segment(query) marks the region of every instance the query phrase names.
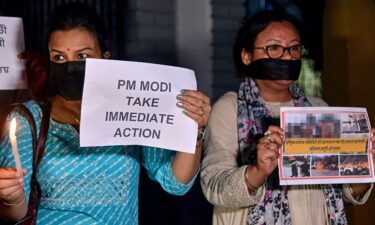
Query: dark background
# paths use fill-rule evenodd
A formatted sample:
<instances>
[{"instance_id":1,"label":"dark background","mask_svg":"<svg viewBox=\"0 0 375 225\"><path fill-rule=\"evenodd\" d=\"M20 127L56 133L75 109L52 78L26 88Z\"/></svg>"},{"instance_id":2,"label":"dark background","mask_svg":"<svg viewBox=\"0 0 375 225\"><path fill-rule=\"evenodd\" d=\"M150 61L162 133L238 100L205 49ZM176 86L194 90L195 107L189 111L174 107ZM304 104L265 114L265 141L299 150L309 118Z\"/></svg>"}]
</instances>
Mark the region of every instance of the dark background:
<instances>
[{"instance_id":1,"label":"dark background","mask_svg":"<svg viewBox=\"0 0 375 225\"><path fill-rule=\"evenodd\" d=\"M305 45L309 50L309 57L316 62L315 66L317 70L322 70L322 25L325 0L243 0L239 5L243 13L235 19L231 19L225 14L225 10L229 11L233 9L232 3L240 1L222 0L210 0L213 10L212 14L213 26L212 30L213 38L212 43L213 49L212 62L201 62L205 63L212 63L213 67L212 71L213 89L211 98L215 100L227 90L237 90L237 82L234 77L231 59L231 48L235 34L243 18L253 15L256 11L266 8L283 8L299 17L303 21L306 33ZM138 36L133 33L142 29L142 24L147 24L146 17L139 17L139 13L146 12L151 12L155 9L160 14L168 14L172 15L176 0L164 0L161 9L153 5L152 1L134 0L81 0L80 2L89 2L105 19L109 33L113 58L123 60L136 60L173 65L177 65L175 44L173 34L173 22L162 27L159 33L172 32L166 39L159 39L157 34L152 34L146 38L140 31ZM141 225L155 224L168 225L211 225L212 207L205 199L201 191L199 183L199 175L190 192L181 197L172 196L163 191L159 185L148 178L144 169L142 167L139 194L139 219ZM48 19L54 7L62 3L77 2L72 0L0 0L0 15L22 17L24 22L26 50L45 51L44 33ZM225 18L234 25L226 28L226 24ZM131 53L135 45L136 47L137 54ZM143 7L141 11L136 11L137 7ZM17 95L13 95L13 100L17 100ZM221 51L223 47L227 47L225 52ZM137 18L142 22L133 22ZM168 13L167 9L171 9Z\"/></svg>"}]
</instances>

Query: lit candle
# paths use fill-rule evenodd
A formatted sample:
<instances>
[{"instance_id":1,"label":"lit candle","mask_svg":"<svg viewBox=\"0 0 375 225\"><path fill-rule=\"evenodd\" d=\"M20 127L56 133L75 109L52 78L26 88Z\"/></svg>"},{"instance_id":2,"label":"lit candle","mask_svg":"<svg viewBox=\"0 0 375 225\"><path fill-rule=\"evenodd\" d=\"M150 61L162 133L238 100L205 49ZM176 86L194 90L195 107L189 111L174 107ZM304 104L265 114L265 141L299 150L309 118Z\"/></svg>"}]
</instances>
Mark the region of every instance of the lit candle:
<instances>
[{"instance_id":1,"label":"lit candle","mask_svg":"<svg viewBox=\"0 0 375 225\"><path fill-rule=\"evenodd\" d=\"M18 174L22 174L22 169L19 155L18 150L16 135L15 136L16 130L16 121L14 117L11 122L10 127L9 133L12 149L13 155L15 160L17 172Z\"/></svg>"}]
</instances>

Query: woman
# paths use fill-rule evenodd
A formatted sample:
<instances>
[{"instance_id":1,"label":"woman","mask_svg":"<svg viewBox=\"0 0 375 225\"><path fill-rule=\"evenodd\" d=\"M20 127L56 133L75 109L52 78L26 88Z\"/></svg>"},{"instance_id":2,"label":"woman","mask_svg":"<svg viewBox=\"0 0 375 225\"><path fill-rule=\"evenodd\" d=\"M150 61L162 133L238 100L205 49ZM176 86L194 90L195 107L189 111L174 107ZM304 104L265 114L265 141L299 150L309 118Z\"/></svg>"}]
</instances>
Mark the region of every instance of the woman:
<instances>
[{"instance_id":1,"label":"woman","mask_svg":"<svg viewBox=\"0 0 375 225\"><path fill-rule=\"evenodd\" d=\"M96 13L85 4L74 3L58 7L53 14L47 37L50 65L48 81L41 79L47 76L43 61L34 55L28 55L26 60L29 68L30 88L34 97L49 96L48 100L51 104L51 115L45 151L38 168L37 179L41 187L42 195L37 218L39 224L138 224L138 189L140 164L146 168L151 179L159 182L163 189L174 195L183 195L190 189L199 167L202 144L198 141L195 154L190 154L140 146L116 146L79 148L79 123L84 71L84 59L89 58L110 58L110 53L106 45L103 24ZM18 221L25 216L27 209L27 202L30 190L31 160L32 156L31 137L28 121L20 115L14 112L18 122L17 136L21 160L24 170L22 176L15 171L9 140L1 142L0 163L0 218L9 221ZM197 91L184 90L177 98L179 102L177 106L181 108L185 114L197 122L201 130L207 122L210 111L210 105L208 97ZM32 112L37 124L40 124L42 110L34 100L25 104ZM43 88L46 81L48 86Z\"/></svg>"},{"instance_id":2,"label":"woman","mask_svg":"<svg viewBox=\"0 0 375 225\"><path fill-rule=\"evenodd\" d=\"M245 23L238 33L234 47L234 59L237 71L242 81L238 93L230 92L221 97L214 106L209 121L206 137L204 157L202 164L201 179L201 185L206 198L214 205L213 224L257 224L298 224L311 225L346 224L343 199L355 204L363 204L367 199L371 190L370 184L280 186L276 169L279 155L278 150L282 144L285 132L278 125L279 110L281 106L319 106L326 105L322 100L306 98L303 93L293 82L298 79L301 64L302 48L298 23L290 16L282 12L274 11L272 12L261 12Z\"/></svg>"}]
</instances>

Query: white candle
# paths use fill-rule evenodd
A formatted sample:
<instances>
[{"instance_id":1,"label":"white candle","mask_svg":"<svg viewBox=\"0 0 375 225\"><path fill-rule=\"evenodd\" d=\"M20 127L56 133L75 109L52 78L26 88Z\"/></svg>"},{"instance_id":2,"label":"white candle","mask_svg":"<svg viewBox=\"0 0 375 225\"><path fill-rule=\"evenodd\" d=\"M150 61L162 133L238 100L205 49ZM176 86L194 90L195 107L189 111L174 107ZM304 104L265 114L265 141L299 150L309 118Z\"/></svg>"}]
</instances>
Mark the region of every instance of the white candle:
<instances>
[{"instance_id":1,"label":"white candle","mask_svg":"<svg viewBox=\"0 0 375 225\"><path fill-rule=\"evenodd\" d=\"M15 136L16 130L16 121L14 117L11 122L10 127L9 133L12 149L13 155L15 160L17 172L18 174L22 174L22 169L19 155L18 150L16 135Z\"/></svg>"}]
</instances>

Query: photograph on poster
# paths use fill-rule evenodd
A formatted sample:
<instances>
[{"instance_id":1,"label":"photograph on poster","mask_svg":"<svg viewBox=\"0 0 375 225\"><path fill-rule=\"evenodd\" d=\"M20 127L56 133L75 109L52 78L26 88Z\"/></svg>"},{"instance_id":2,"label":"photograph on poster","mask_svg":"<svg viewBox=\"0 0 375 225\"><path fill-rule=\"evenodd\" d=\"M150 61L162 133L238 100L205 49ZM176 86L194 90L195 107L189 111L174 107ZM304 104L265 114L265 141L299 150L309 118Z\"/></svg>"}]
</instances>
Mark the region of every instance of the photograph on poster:
<instances>
[{"instance_id":1,"label":"photograph on poster","mask_svg":"<svg viewBox=\"0 0 375 225\"><path fill-rule=\"evenodd\" d=\"M283 107L281 110L280 123L285 132L285 140L281 150L281 156L279 160L280 185L311 184L344 183L362 183L374 181L373 160L369 151L370 147L370 125L366 109L362 108L346 107L321 107L299 108Z\"/></svg>"}]
</instances>

